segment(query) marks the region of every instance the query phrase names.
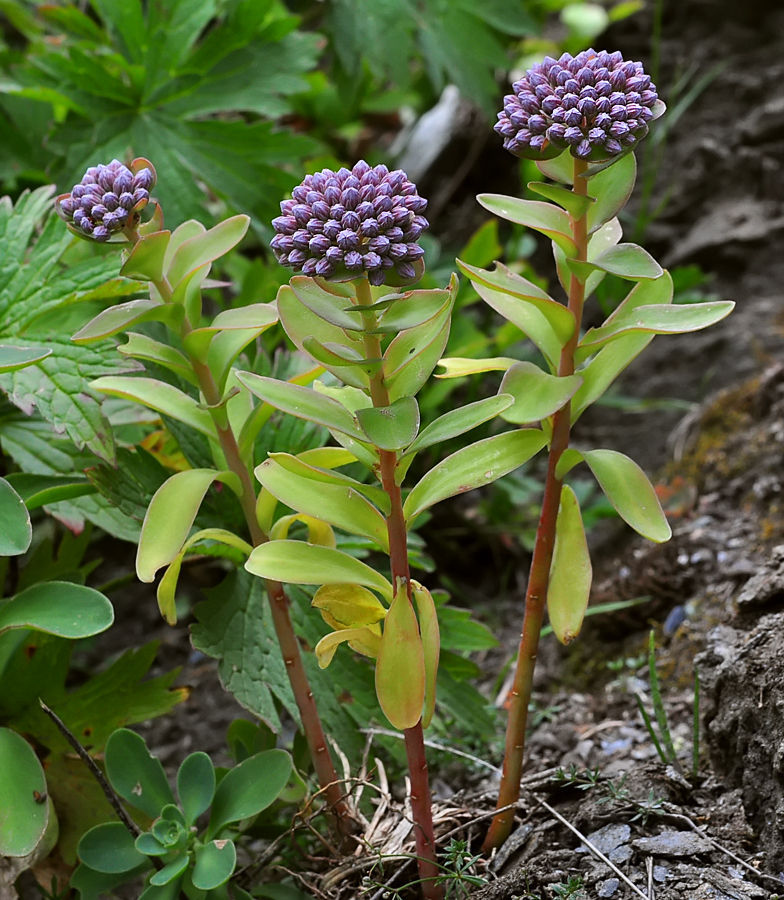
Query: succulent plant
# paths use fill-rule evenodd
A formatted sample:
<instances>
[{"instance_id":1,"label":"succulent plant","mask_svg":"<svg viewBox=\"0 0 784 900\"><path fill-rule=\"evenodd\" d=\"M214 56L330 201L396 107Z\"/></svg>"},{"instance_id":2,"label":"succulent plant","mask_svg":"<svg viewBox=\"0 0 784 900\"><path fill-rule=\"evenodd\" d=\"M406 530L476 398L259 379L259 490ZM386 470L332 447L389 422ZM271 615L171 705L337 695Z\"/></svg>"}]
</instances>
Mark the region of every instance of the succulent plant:
<instances>
[{"instance_id":1,"label":"succulent plant","mask_svg":"<svg viewBox=\"0 0 784 900\"><path fill-rule=\"evenodd\" d=\"M326 169L309 176L294 190L292 199L281 201L281 215L271 222L276 233L270 244L280 263L306 275L336 280L350 280L366 274L372 285L411 283L421 277L423 250L417 242L429 222L421 215L428 202L418 195L416 187L401 170L390 171L385 165L372 166L361 160L352 169L342 168L336 172Z\"/></svg>"},{"instance_id":2,"label":"succulent plant","mask_svg":"<svg viewBox=\"0 0 784 900\"><path fill-rule=\"evenodd\" d=\"M620 52L599 52L589 49L573 57L565 52L558 60L548 57L528 70L524 76L513 84L514 93L506 96L495 129L504 139L504 147L515 155L532 158L554 157L568 147L572 156L586 161L613 158L632 147L648 133L648 123L664 111L655 87L639 62L625 61Z\"/></svg>"},{"instance_id":3,"label":"succulent plant","mask_svg":"<svg viewBox=\"0 0 784 900\"><path fill-rule=\"evenodd\" d=\"M103 243L128 228L136 228L140 221L140 212L147 204L156 181L155 169L147 160L140 158L133 161L130 168L115 159L108 164L88 168L80 183L74 186L70 192L59 196L56 202L57 213L77 235Z\"/></svg>"}]
</instances>

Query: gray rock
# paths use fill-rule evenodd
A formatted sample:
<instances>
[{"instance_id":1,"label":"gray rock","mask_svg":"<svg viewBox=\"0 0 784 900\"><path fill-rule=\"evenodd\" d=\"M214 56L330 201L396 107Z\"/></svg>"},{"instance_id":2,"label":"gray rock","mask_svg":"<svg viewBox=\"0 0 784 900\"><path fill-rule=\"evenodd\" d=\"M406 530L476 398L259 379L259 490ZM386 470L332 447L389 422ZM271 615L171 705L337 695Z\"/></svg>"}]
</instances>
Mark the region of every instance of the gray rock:
<instances>
[{"instance_id":1,"label":"gray rock","mask_svg":"<svg viewBox=\"0 0 784 900\"><path fill-rule=\"evenodd\" d=\"M628 842L631 835L631 830L629 826L625 824L610 824L588 835L587 838L590 843L599 850L606 855L610 854L615 849ZM586 852L584 848L580 848L582 852Z\"/></svg>"},{"instance_id":2,"label":"gray rock","mask_svg":"<svg viewBox=\"0 0 784 900\"><path fill-rule=\"evenodd\" d=\"M658 835L634 840L631 845L639 852L656 856L685 857L709 852L713 849L710 842L696 833L689 831L684 832L666 831Z\"/></svg>"},{"instance_id":3,"label":"gray rock","mask_svg":"<svg viewBox=\"0 0 784 900\"><path fill-rule=\"evenodd\" d=\"M597 885L597 896L600 898L609 898L614 896L620 884L619 879L615 878L610 878Z\"/></svg>"}]
</instances>

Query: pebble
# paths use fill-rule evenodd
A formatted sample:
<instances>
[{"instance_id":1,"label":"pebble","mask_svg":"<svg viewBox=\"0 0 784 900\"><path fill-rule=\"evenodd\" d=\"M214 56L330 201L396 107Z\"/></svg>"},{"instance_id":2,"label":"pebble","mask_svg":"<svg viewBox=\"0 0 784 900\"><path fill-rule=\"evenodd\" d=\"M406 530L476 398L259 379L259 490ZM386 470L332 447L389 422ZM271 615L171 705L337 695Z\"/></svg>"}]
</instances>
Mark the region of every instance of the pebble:
<instances>
[{"instance_id":1,"label":"pebble","mask_svg":"<svg viewBox=\"0 0 784 900\"><path fill-rule=\"evenodd\" d=\"M610 824L588 835L587 838L596 848L606 855L610 854L614 850L629 841L631 834L630 826L625 824Z\"/></svg>"},{"instance_id":2,"label":"pebble","mask_svg":"<svg viewBox=\"0 0 784 900\"><path fill-rule=\"evenodd\" d=\"M610 898L615 894L620 884L619 878L610 878L597 885L597 894L599 898Z\"/></svg>"},{"instance_id":3,"label":"pebble","mask_svg":"<svg viewBox=\"0 0 784 900\"><path fill-rule=\"evenodd\" d=\"M632 842L632 846L637 850L643 853L658 856L685 857L710 852L713 847L708 840L693 832L689 831L685 832L667 831L655 836L640 838Z\"/></svg>"}]
</instances>

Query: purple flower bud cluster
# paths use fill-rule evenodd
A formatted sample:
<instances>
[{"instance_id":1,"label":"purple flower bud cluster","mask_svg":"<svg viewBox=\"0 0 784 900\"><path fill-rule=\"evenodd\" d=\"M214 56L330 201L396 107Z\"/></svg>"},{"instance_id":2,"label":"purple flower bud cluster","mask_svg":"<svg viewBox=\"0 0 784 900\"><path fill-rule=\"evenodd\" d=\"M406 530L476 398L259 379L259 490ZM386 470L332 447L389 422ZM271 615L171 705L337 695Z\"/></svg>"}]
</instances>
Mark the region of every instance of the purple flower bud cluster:
<instances>
[{"instance_id":1,"label":"purple flower bud cluster","mask_svg":"<svg viewBox=\"0 0 784 900\"><path fill-rule=\"evenodd\" d=\"M495 129L504 139L504 147L515 155L533 157L544 155L551 146L561 150L569 148L571 155L579 159L600 159L614 157L643 138L648 133L648 124L654 117L654 105L658 99L655 86L639 62L625 61L620 52L599 52L589 49L573 57L565 52L558 60L548 57L528 70L523 78L513 84L514 94L506 96Z\"/></svg>"},{"instance_id":2,"label":"purple flower bud cluster","mask_svg":"<svg viewBox=\"0 0 784 900\"><path fill-rule=\"evenodd\" d=\"M366 273L371 284L382 285L392 269L404 281L415 279L417 273L413 264L423 256L425 251L416 243L429 222L421 215L427 204L402 170L391 171L384 165L372 166L361 160L352 169L342 168L337 172L326 169L307 177L293 191L293 199L281 202L281 215L271 222L276 233L270 244L280 263L308 276L328 277L345 275L349 279Z\"/></svg>"},{"instance_id":3,"label":"purple flower bud cluster","mask_svg":"<svg viewBox=\"0 0 784 900\"><path fill-rule=\"evenodd\" d=\"M136 211L149 201L150 191L155 183L155 173L146 167L135 173L115 159L108 165L100 165L89 168L79 184L75 185L71 192L58 200L57 209L63 219L88 236L99 242L107 241L112 235L134 221Z\"/></svg>"}]
</instances>

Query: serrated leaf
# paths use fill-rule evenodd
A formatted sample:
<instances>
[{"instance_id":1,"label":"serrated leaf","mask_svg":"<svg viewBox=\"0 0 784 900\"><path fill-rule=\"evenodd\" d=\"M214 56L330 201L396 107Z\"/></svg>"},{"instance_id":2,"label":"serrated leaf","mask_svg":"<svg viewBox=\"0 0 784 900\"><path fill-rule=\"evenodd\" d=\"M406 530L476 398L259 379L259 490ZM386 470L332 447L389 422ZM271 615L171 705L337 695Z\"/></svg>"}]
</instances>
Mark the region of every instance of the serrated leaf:
<instances>
[{"instance_id":1,"label":"serrated leaf","mask_svg":"<svg viewBox=\"0 0 784 900\"><path fill-rule=\"evenodd\" d=\"M490 437L460 450L443 460L427 473L410 492L404 504L404 513L408 522L428 508L444 499L490 483L517 468L537 453L546 444L546 435L537 429L526 429Z\"/></svg>"},{"instance_id":2,"label":"serrated leaf","mask_svg":"<svg viewBox=\"0 0 784 900\"><path fill-rule=\"evenodd\" d=\"M163 807L176 802L159 759L152 754L141 736L126 728L121 728L113 732L106 745L105 760L107 775L113 788L124 800L154 819L159 816ZM80 842L80 857L92 868L98 868L82 855L82 848Z\"/></svg>"},{"instance_id":3,"label":"serrated leaf","mask_svg":"<svg viewBox=\"0 0 784 900\"><path fill-rule=\"evenodd\" d=\"M505 420L514 424L528 424L537 422L550 416L567 403L583 383L580 375L562 376L550 375L531 362L520 362L513 366L506 372L499 388L500 392L512 395L515 399L513 404L501 414Z\"/></svg>"},{"instance_id":4,"label":"serrated leaf","mask_svg":"<svg viewBox=\"0 0 784 900\"><path fill-rule=\"evenodd\" d=\"M621 453L610 450L583 451L583 456L604 492L620 516L636 531L648 539L658 543L668 541L672 533L654 489L644 472L633 460Z\"/></svg>"},{"instance_id":5,"label":"serrated leaf","mask_svg":"<svg viewBox=\"0 0 784 900\"><path fill-rule=\"evenodd\" d=\"M32 853L41 841L46 831L50 814L50 803L37 801L36 796L45 797L47 792L46 779L40 763L32 747L22 736L3 726L0 730L0 854L5 857L25 857Z\"/></svg>"},{"instance_id":6,"label":"serrated leaf","mask_svg":"<svg viewBox=\"0 0 784 900\"><path fill-rule=\"evenodd\" d=\"M425 661L418 623L405 583L399 580L394 599L387 614L376 663L376 692L382 709L392 725L400 730L414 727L421 720L426 687Z\"/></svg>"},{"instance_id":7,"label":"serrated leaf","mask_svg":"<svg viewBox=\"0 0 784 900\"><path fill-rule=\"evenodd\" d=\"M105 874L129 873L147 861L143 855L135 848L133 836L122 822L108 822L97 826L86 833L80 841L78 851L81 861L95 871Z\"/></svg>"},{"instance_id":8,"label":"serrated leaf","mask_svg":"<svg viewBox=\"0 0 784 900\"><path fill-rule=\"evenodd\" d=\"M571 230L571 220L566 212L545 202L537 201L530 201L498 194L479 194L477 200L487 210L509 221L537 230L555 242L569 258L578 256Z\"/></svg>"},{"instance_id":9,"label":"serrated leaf","mask_svg":"<svg viewBox=\"0 0 784 900\"><path fill-rule=\"evenodd\" d=\"M259 482L281 502L299 512L317 518L351 533L369 537L387 553L389 547L386 521L380 512L349 484L321 482L316 486L314 481L280 465L281 455L275 454L256 468L255 473Z\"/></svg>"},{"instance_id":10,"label":"serrated leaf","mask_svg":"<svg viewBox=\"0 0 784 900\"><path fill-rule=\"evenodd\" d=\"M0 477L0 556L17 556L25 552L30 545L32 538L32 528L28 510L23 500L9 482Z\"/></svg>"},{"instance_id":11,"label":"serrated leaf","mask_svg":"<svg viewBox=\"0 0 784 900\"><path fill-rule=\"evenodd\" d=\"M547 593L547 606L551 627L561 643L568 644L579 634L588 603L592 578L592 569L578 501L571 487L563 485L556 526L556 535Z\"/></svg>"},{"instance_id":12,"label":"serrated leaf","mask_svg":"<svg viewBox=\"0 0 784 900\"><path fill-rule=\"evenodd\" d=\"M256 754L233 768L224 776L216 790L207 831L208 839L218 835L225 826L256 815L274 802L287 784L292 770L291 756L283 750L273 749Z\"/></svg>"},{"instance_id":13,"label":"serrated leaf","mask_svg":"<svg viewBox=\"0 0 784 900\"><path fill-rule=\"evenodd\" d=\"M508 394L499 395L470 403L460 408L447 412L426 426L402 456L410 455L435 444L449 440L472 429L504 412L513 404L514 398Z\"/></svg>"},{"instance_id":14,"label":"serrated leaf","mask_svg":"<svg viewBox=\"0 0 784 900\"><path fill-rule=\"evenodd\" d=\"M392 588L386 578L363 562L339 550L309 544L299 541L279 540L256 547L245 565L246 570L260 577L286 583L316 585L354 583L370 587L391 600Z\"/></svg>"},{"instance_id":15,"label":"serrated leaf","mask_svg":"<svg viewBox=\"0 0 784 900\"><path fill-rule=\"evenodd\" d=\"M87 586L66 582L48 581L28 587L9 600L0 601L0 634L9 629L31 628L71 639L85 638L98 634L110 627L115 617L111 603L103 594Z\"/></svg>"}]
</instances>

